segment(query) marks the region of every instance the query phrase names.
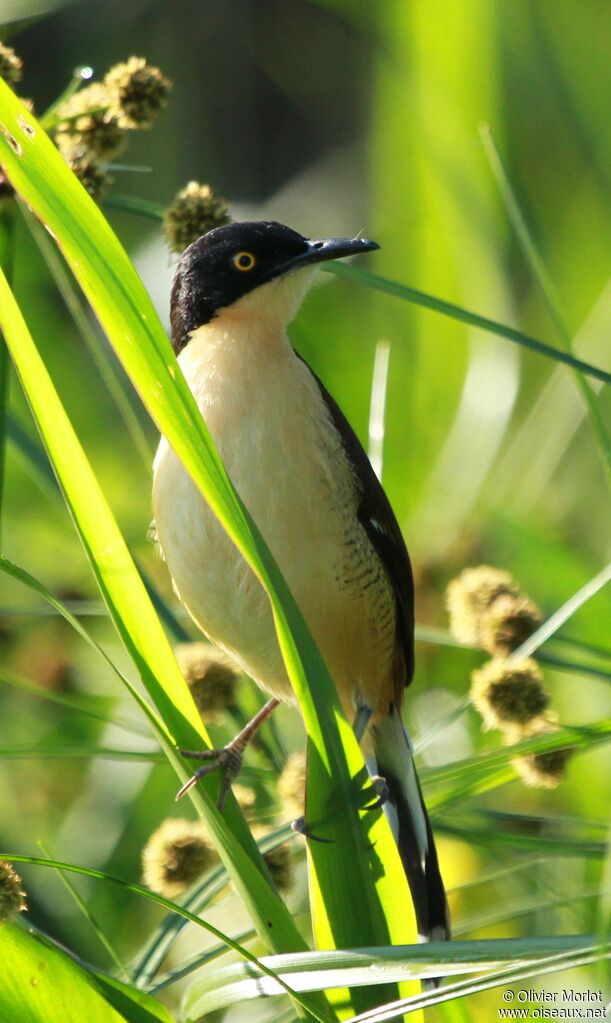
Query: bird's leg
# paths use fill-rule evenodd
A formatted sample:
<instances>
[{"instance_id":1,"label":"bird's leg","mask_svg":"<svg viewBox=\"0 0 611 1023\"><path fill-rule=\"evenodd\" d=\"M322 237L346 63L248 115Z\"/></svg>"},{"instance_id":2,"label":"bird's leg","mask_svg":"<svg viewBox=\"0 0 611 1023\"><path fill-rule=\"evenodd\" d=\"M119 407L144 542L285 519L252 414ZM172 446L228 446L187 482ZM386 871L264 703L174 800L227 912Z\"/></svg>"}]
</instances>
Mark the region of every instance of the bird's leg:
<instances>
[{"instance_id":1,"label":"bird's leg","mask_svg":"<svg viewBox=\"0 0 611 1023\"><path fill-rule=\"evenodd\" d=\"M360 744L373 714L373 709L367 704L359 701L353 725L353 729L356 739ZM371 782L377 797L373 803L367 805L364 809L371 810L381 808L388 801L389 795L388 785L384 778L377 774L370 777Z\"/></svg>"},{"instance_id":2,"label":"bird's leg","mask_svg":"<svg viewBox=\"0 0 611 1023\"><path fill-rule=\"evenodd\" d=\"M356 715L353 724L353 731L358 743L360 743L364 735L370 720L373 714L373 709L368 705L360 701L357 705Z\"/></svg>"},{"instance_id":3,"label":"bird's leg","mask_svg":"<svg viewBox=\"0 0 611 1023\"><path fill-rule=\"evenodd\" d=\"M212 749L201 751L181 750L181 754L187 758L209 761L198 769L179 791L175 799L178 800L197 783L200 778L216 770L222 771L222 780L217 803L218 810L222 812L227 795L241 768L245 750L248 744L263 723L272 713L280 701L272 697L230 742L223 749Z\"/></svg>"}]
</instances>

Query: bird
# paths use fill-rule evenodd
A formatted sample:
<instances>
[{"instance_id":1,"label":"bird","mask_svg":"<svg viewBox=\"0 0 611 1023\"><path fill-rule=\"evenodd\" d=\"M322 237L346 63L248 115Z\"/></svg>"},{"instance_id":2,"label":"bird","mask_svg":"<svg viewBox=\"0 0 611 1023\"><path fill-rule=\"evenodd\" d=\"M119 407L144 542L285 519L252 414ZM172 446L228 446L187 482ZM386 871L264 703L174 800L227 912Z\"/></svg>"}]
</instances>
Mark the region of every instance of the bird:
<instances>
[{"instance_id":1,"label":"bird","mask_svg":"<svg viewBox=\"0 0 611 1023\"><path fill-rule=\"evenodd\" d=\"M231 480L271 550L330 671L342 705L362 745L370 773L381 782L380 801L392 827L411 892L420 940L447 940L450 935L448 906L432 830L414 765L412 744L402 721L403 694L414 673L414 587L409 555L391 505L353 429L324 385L291 344L286 332L323 262L375 250L380 246L361 237L312 240L275 221L249 221L217 226L188 246L179 259L170 294L171 345ZM157 542L179 600L202 631L271 697L261 712L223 751L189 752L205 761L179 795L210 770L220 768L224 775L220 804L239 769L246 742L279 701L296 702L278 645L269 599L257 577L226 533L165 438L161 437L154 463L152 501Z\"/></svg>"}]
</instances>

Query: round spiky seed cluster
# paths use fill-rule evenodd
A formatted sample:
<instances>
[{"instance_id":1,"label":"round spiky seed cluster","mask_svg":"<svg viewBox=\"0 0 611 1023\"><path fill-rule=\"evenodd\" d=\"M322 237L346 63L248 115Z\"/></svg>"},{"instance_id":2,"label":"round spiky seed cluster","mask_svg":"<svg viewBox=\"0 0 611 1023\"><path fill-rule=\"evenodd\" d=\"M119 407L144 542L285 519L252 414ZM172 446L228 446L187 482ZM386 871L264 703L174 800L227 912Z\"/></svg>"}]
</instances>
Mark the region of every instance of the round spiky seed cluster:
<instances>
[{"instance_id":1,"label":"round spiky seed cluster","mask_svg":"<svg viewBox=\"0 0 611 1023\"><path fill-rule=\"evenodd\" d=\"M152 890L169 898L174 898L181 894L217 861L217 856L202 822L194 822L180 818L167 818L149 839L142 853L143 882Z\"/></svg>"},{"instance_id":2,"label":"round spiky seed cluster","mask_svg":"<svg viewBox=\"0 0 611 1023\"><path fill-rule=\"evenodd\" d=\"M466 645L479 647L494 655L506 655L516 649L535 631L541 620L541 614L535 605L523 594L509 573L486 565L464 570L458 577L450 582L447 591L447 602L450 618L450 629L455 638Z\"/></svg>"},{"instance_id":3,"label":"round spiky seed cluster","mask_svg":"<svg viewBox=\"0 0 611 1023\"><path fill-rule=\"evenodd\" d=\"M0 860L0 925L11 921L21 912L27 909L26 894L22 887L22 880L9 862Z\"/></svg>"},{"instance_id":4,"label":"round spiky seed cluster","mask_svg":"<svg viewBox=\"0 0 611 1023\"><path fill-rule=\"evenodd\" d=\"M0 42L0 76L8 85L12 86L21 80L22 74L23 63L21 59L12 48Z\"/></svg>"},{"instance_id":5,"label":"round spiky seed cluster","mask_svg":"<svg viewBox=\"0 0 611 1023\"><path fill-rule=\"evenodd\" d=\"M226 201L221 197L216 195L210 186L192 180L177 194L164 216L164 230L167 243L171 251L182 254L184 249L202 235L215 228L229 223L231 219Z\"/></svg>"},{"instance_id":6,"label":"round spiky seed cluster","mask_svg":"<svg viewBox=\"0 0 611 1023\"><path fill-rule=\"evenodd\" d=\"M111 183L112 179L108 172L93 160L84 156L78 156L75 151L74 155L66 159L70 168L81 182L89 194L96 202L100 201Z\"/></svg>"},{"instance_id":7,"label":"round spiky seed cluster","mask_svg":"<svg viewBox=\"0 0 611 1023\"><path fill-rule=\"evenodd\" d=\"M506 656L516 649L531 636L541 622L542 617L538 609L528 597L522 595L518 596L502 595L495 600L482 617L480 628L481 645L488 653Z\"/></svg>"},{"instance_id":8,"label":"round spiky seed cluster","mask_svg":"<svg viewBox=\"0 0 611 1023\"><path fill-rule=\"evenodd\" d=\"M289 843L285 842L264 853L263 857L272 878L278 890L284 893L290 890L293 880L293 864L291 851ZM269 829L262 825L253 825L252 830L253 836L258 843L269 833Z\"/></svg>"},{"instance_id":9,"label":"round spiky seed cluster","mask_svg":"<svg viewBox=\"0 0 611 1023\"><path fill-rule=\"evenodd\" d=\"M517 726L524 726L541 717L549 706L550 697L540 670L534 660L528 659L512 664L500 659L493 659L472 674L472 683L470 693L472 702L482 715L486 728L497 728L503 730Z\"/></svg>"},{"instance_id":10,"label":"round spiky seed cluster","mask_svg":"<svg viewBox=\"0 0 611 1023\"><path fill-rule=\"evenodd\" d=\"M517 757L512 760L513 765L525 784L531 787L550 789L555 788L564 780L566 765L572 751L568 748L561 748ZM556 714L550 712L545 715L544 719L533 723L528 727L521 729L519 733L515 733L514 737L521 739L553 734L559 731Z\"/></svg>"},{"instance_id":11,"label":"round spiky seed cluster","mask_svg":"<svg viewBox=\"0 0 611 1023\"><path fill-rule=\"evenodd\" d=\"M290 755L287 760L278 780L278 793L283 809L286 815L295 819L303 816L305 804L306 772L306 758L304 752L297 752Z\"/></svg>"},{"instance_id":12,"label":"round spiky seed cluster","mask_svg":"<svg viewBox=\"0 0 611 1023\"><path fill-rule=\"evenodd\" d=\"M110 111L123 129L148 128L155 116L166 103L171 84L158 68L148 65L144 58L132 56L125 62L116 65L105 75L104 84L110 98Z\"/></svg>"},{"instance_id":13,"label":"round spiky seed cluster","mask_svg":"<svg viewBox=\"0 0 611 1023\"><path fill-rule=\"evenodd\" d=\"M66 101L58 111L59 121L56 132L56 140L62 154L68 160L79 158L110 159L120 151L125 142L125 129L119 125L118 119L110 110L110 97L103 83L93 83L81 89Z\"/></svg>"},{"instance_id":14,"label":"round spiky seed cluster","mask_svg":"<svg viewBox=\"0 0 611 1023\"><path fill-rule=\"evenodd\" d=\"M235 708L235 695L238 673L230 660L223 652L208 644L201 642L179 644L174 651L180 668L190 689L202 718L206 722L213 722L222 711Z\"/></svg>"}]
</instances>

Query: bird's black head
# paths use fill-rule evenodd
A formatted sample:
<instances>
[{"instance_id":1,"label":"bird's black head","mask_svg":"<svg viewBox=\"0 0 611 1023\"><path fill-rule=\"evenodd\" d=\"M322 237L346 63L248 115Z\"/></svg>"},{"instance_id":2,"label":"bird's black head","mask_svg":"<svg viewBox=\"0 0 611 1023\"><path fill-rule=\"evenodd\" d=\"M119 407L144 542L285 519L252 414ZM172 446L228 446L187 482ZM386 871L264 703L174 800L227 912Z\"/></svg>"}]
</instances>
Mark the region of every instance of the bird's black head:
<instances>
[{"instance_id":1,"label":"bird's black head","mask_svg":"<svg viewBox=\"0 0 611 1023\"><path fill-rule=\"evenodd\" d=\"M230 306L249 292L289 272L310 264L377 249L377 243L358 238L339 238L311 241L289 228L276 222L255 221L251 222L236 222L215 229L200 237L185 250L180 259L174 279L171 296L172 344L177 355L188 343L190 332L210 321L220 309Z\"/></svg>"}]
</instances>

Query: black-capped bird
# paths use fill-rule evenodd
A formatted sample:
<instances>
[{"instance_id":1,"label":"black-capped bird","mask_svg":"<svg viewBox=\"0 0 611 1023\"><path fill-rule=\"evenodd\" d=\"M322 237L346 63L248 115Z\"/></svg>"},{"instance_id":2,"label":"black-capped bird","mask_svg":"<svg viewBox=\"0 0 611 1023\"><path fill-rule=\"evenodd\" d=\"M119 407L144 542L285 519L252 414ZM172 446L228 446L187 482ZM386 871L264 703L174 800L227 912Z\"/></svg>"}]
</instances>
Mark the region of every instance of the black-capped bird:
<instances>
[{"instance_id":1,"label":"black-capped bird","mask_svg":"<svg viewBox=\"0 0 611 1023\"><path fill-rule=\"evenodd\" d=\"M312 282L319 263L376 249L376 243L359 238L311 240L276 222L244 222L216 228L187 247L179 262L170 295L173 348L232 482L265 538L324 657L348 719L354 721L371 769L385 780L385 809L396 837L414 902L419 933L425 941L450 937L447 904L433 837L401 715L404 688L411 682L414 668L413 582L409 557L393 511L359 441L332 396L291 345L286 332ZM280 700L295 700L277 640L269 601L263 587L225 532L166 440L161 439L154 466L153 503L157 537L177 594L197 625L271 696L266 713ZM219 766L225 773L225 790L239 766L246 735L219 754L201 755L208 761L190 781Z\"/></svg>"}]
</instances>

